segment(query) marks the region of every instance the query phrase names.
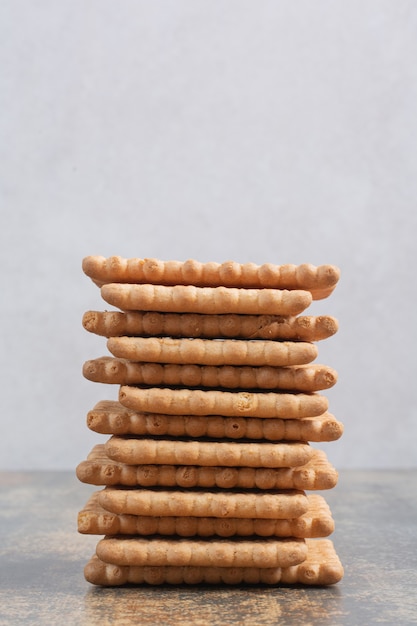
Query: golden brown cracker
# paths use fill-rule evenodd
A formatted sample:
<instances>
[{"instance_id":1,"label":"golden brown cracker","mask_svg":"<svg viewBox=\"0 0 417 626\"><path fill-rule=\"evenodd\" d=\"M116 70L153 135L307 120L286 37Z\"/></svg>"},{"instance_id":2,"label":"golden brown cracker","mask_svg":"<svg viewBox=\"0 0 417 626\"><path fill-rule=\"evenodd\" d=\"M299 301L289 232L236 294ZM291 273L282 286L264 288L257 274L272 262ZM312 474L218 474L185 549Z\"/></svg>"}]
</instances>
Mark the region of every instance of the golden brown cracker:
<instances>
[{"instance_id":1,"label":"golden brown cracker","mask_svg":"<svg viewBox=\"0 0 417 626\"><path fill-rule=\"evenodd\" d=\"M105 444L105 451L110 458L120 462L132 465L142 464L173 465L219 466L230 467L263 467L270 468L303 466L311 459L313 450L306 442L281 442L277 443L261 442L243 442L188 440L149 438L135 438L119 436L112 436Z\"/></svg>"},{"instance_id":2,"label":"golden brown cracker","mask_svg":"<svg viewBox=\"0 0 417 626\"><path fill-rule=\"evenodd\" d=\"M337 383L337 372L328 366L318 364L298 365L279 367L274 367L266 365L257 367L249 366L221 365L217 366L189 364L136 362L116 357L104 356L84 362L83 371L84 377L91 381L109 384L129 385L142 384L154 386L176 386L218 388L227 389L251 389L284 390L308 392L318 391L330 388Z\"/></svg>"},{"instance_id":3,"label":"golden brown cracker","mask_svg":"<svg viewBox=\"0 0 417 626\"><path fill-rule=\"evenodd\" d=\"M80 462L75 470L80 482L97 485L122 486L196 488L197 487L227 489L235 488L242 489L290 489L307 490L328 489L334 487L337 482L337 472L329 462L323 451L312 449L311 459L305 465L291 468L264 468L174 465L130 465L110 459L106 453L104 444L96 444L85 461Z\"/></svg>"},{"instance_id":4,"label":"golden brown cracker","mask_svg":"<svg viewBox=\"0 0 417 626\"><path fill-rule=\"evenodd\" d=\"M227 339L221 340L156 337L112 337L107 340L107 347L114 356L133 361L186 364L215 365L232 365L259 366L263 365L276 366L298 365L309 363L317 357L318 351L316 344L308 342L281 342L257 340L235 340Z\"/></svg>"},{"instance_id":5,"label":"golden brown cracker","mask_svg":"<svg viewBox=\"0 0 417 626\"><path fill-rule=\"evenodd\" d=\"M308 510L308 501L304 492L299 490L273 491L222 490L192 489L136 488L132 489L119 487L107 487L99 492L99 503L105 509L116 514L128 514L145 516L182 517L252 518L275 519L286 519L300 516Z\"/></svg>"},{"instance_id":6,"label":"golden brown cracker","mask_svg":"<svg viewBox=\"0 0 417 626\"><path fill-rule=\"evenodd\" d=\"M338 320L331 316L300 316L289 317L273 315L249 315L229 314L217 315L190 313L170 313L131 311L89 311L84 313L82 320L83 327L89 332L106 337L129 336L159 336L201 338L267 339L271 340L304 341L310 342L322 340L330 337L338 331Z\"/></svg>"},{"instance_id":7,"label":"golden brown cracker","mask_svg":"<svg viewBox=\"0 0 417 626\"><path fill-rule=\"evenodd\" d=\"M151 537L147 538L122 536L114 537L107 536L99 541L96 547L96 555L106 562L118 565L143 566L184 566L253 567L288 567L304 561L307 555L307 549L304 539L289 539L273 538L259 539L233 538L229 539L219 538L204 539L200 538L177 538Z\"/></svg>"},{"instance_id":8,"label":"golden brown cracker","mask_svg":"<svg viewBox=\"0 0 417 626\"><path fill-rule=\"evenodd\" d=\"M300 314L311 304L312 298L310 291L298 290L252 289L240 289L224 287L197 287L190 285L186 286L180 285L168 286L149 284L129 284L111 283L101 286L101 296L107 303L124 311L148 311L209 314L254 314L258 315L267 314L292 316Z\"/></svg>"},{"instance_id":9,"label":"golden brown cracker","mask_svg":"<svg viewBox=\"0 0 417 626\"><path fill-rule=\"evenodd\" d=\"M337 420L333 415L327 412L315 417L307 417L300 419L262 418L210 416L186 415L169 415L153 413L141 413L122 406L118 401L110 400L101 400L96 405L87 415L87 425L91 430L103 434L134 435L144 435L199 438L204 437L221 439L226 438L276 441L285 440L319 442L334 441L340 438L343 433L343 424Z\"/></svg>"},{"instance_id":10,"label":"golden brown cracker","mask_svg":"<svg viewBox=\"0 0 417 626\"><path fill-rule=\"evenodd\" d=\"M303 393L227 391L191 389L176 389L155 387L143 388L136 386L122 385L119 390L119 401L125 407L138 411L171 415L217 415L238 417L243 416L249 417L290 419L319 416L328 410L328 400L326 396L316 393L307 394Z\"/></svg>"},{"instance_id":11,"label":"golden brown cracker","mask_svg":"<svg viewBox=\"0 0 417 626\"><path fill-rule=\"evenodd\" d=\"M340 277L340 269L333 265L289 264L278 265L269 263L258 265L251 263L242 264L230 260L222 263L211 262L203 263L190 259L186 261L164 261L153 258L123 258L119 256L106 257L90 255L84 258L82 264L83 271L98 285L106 283L146 283L168 285L191 285L211 287L221 286L250 288L305 289L319 295L315 297L326 297L333 291Z\"/></svg>"},{"instance_id":12,"label":"golden brown cracker","mask_svg":"<svg viewBox=\"0 0 417 626\"><path fill-rule=\"evenodd\" d=\"M136 465L127 464L110 458L106 453L106 445L98 444L92 450L85 461L81 462L76 469L77 476L81 482L98 485L160 487L192 488L196 487L228 489L236 488L241 489L266 489L277 488L276 482L279 477L279 469L273 468L214 466L151 464L143 464L141 458L141 463ZM309 448L312 456L313 449Z\"/></svg>"},{"instance_id":13,"label":"golden brown cracker","mask_svg":"<svg viewBox=\"0 0 417 626\"><path fill-rule=\"evenodd\" d=\"M196 517L142 516L112 513L104 509L99 503L99 492L94 492L78 515L78 531L83 534L112 535L137 535L144 536L155 535L187 537L198 536L205 537L218 536L222 537L243 536L249 537L254 536L267 537L271 536L305 538L330 536L334 529L334 522L328 505L322 496L315 494L308 495L308 508L307 512L295 518L281 519L267 519Z\"/></svg>"},{"instance_id":14,"label":"golden brown cracker","mask_svg":"<svg viewBox=\"0 0 417 626\"><path fill-rule=\"evenodd\" d=\"M94 485L134 486L149 487L177 487L190 489L196 487L227 489L296 489L300 490L329 489L337 484L337 472L329 462L324 452L313 448L311 459L303 466L276 468L229 467L182 465L131 465L110 459L106 453L104 444L96 444L86 459L77 465L76 472L79 481Z\"/></svg>"},{"instance_id":15,"label":"golden brown cracker","mask_svg":"<svg viewBox=\"0 0 417 626\"><path fill-rule=\"evenodd\" d=\"M85 578L90 583L103 586L138 585L160 585L164 584L179 585L184 584L195 585L199 584L230 585L252 584L273 585L312 585L323 586L335 584L343 578L344 573L342 565L331 540L327 539L306 539L307 557L301 564L285 568L255 568L195 567L157 567L119 566L106 563L94 555L86 565L84 571Z\"/></svg>"}]
</instances>

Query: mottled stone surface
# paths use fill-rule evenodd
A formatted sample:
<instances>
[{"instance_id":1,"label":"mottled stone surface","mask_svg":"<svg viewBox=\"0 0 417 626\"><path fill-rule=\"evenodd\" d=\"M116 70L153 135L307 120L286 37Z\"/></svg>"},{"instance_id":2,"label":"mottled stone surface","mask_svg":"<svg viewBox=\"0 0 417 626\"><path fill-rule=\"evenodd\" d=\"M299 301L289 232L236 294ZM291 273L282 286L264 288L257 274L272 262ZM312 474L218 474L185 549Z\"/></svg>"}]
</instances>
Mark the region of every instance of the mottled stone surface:
<instances>
[{"instance_id":1,"label":"mottled stone surface","mask_svg":"<svg viewBox=\"0 0 417 626\"><path fill-rule=\"evenodd\" d=\"M45 472L0 474L0 624L10 626L17 624L111 625L117 624L222 626L232 624L256 626L275 624L322 625L417 624L417 471L379 472L341 471L337 488L323 493L331 508L336 522L336 530L332 537L345 569L345 576L338 585L328 588L315 588L207 587L189 588L153 587L106 589L93 587L83 579L83 569L99 538L79 535L76 526L77 513L94 488L79 483L73 474Z\"/></svg>"}]
</instances>

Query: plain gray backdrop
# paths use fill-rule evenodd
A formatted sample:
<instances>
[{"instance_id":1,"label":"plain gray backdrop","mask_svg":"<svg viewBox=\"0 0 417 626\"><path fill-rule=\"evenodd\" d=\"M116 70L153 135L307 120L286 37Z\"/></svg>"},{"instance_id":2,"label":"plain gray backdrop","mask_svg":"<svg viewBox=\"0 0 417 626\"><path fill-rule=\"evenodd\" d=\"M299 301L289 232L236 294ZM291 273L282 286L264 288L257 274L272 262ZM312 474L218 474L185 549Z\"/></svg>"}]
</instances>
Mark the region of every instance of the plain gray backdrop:
<instances>
[{"instance_id":1,"label":"plain gray backdrop","mask_svg":"<svg viewBox=\"0 0 417 626\"><path fill-rule=\"evenodd\" d=\"M97 288L81 271L82 257L92 254L184 260L332 264L341 267L341 281L331 298L313 304L310 313L335 315L340 321L340 332L320 344L318 360L337 369L340 381L329 393L330 410L346 427L341 440L322 446L337 468L403 468L416 465L416 366L415 279L417 207L417 3L410 1L328 0L266 1L224 0L116 1L104 0L3 0L0 7L0 33L1 321L1 414L0 467L4 469L73 469L103 437L87 430L85 415L99 399L117 397L116 388L83 380L81 369L84 361L107 353L104 339L87 333L80 325L83 311L106 308Z\"/></svg>"}]
</instances>

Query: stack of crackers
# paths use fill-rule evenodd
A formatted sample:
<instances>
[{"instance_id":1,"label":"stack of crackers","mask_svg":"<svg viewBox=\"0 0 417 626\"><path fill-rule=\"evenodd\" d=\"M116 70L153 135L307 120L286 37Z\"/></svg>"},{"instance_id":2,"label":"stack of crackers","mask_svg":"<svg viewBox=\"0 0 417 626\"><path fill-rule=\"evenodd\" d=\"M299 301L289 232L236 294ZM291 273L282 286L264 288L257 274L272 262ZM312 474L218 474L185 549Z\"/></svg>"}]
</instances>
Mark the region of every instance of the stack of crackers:
<instances>
[{"instance_id":1,"label":"stack of crackers","mask_svg":"<svg viewBox=\"0 0 417 626\"><path fill-rule=\"evenodd\" d=\"M339 280L339 271L335 266L290 265L182 262L91 256L83 259L83 270L101 290L101 296L114 310L85 312L83 320L84 329L107 338L108 355L85 362L82 374L91 381L119 386L118 401L103 399L86 416L89 429L110 437L96 446L76 470L80 481L99 486L78 516L78 532L103 535L84 571L87 581L98 585L147 584L290 584L327 585L340 581L344 571L329 536L334 530L333 518L324 497L315 492L336 486L337 473L320 447L311 444L336 440L342 435L343 427L328 410L328 400L322 392L335 384L338 374L329 366L313 363L318 355L317 343L335 334L339 326L333 317L305 315L311 301L329 297Z\"/></svg>"}]
</instances>

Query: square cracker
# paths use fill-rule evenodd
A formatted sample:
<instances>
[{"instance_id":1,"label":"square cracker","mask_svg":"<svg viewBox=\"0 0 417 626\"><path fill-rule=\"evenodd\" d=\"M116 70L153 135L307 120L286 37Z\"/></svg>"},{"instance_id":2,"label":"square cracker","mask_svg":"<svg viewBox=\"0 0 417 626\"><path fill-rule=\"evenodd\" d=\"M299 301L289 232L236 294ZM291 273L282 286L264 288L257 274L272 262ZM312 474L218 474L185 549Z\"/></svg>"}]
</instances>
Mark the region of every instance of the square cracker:
<instances>
[{"instance_id":1,"label":"square cracker","mask_svg":"<svg viewBox=\"0 0 417 626\"><path fill-rule=\"evenodd\" d=\"M271 536L305 538L330 536L334 529L334 522L328 505L322 496L317 494L308 495L308 511L300 516L286 519L266 519L175 517L141 516L111 513L103 508L99 502L99 492L94 492L78 516L78 531L83 534L110 535L139 535L143 536L160 535L173 535L183 537L199 536L203 537L218 536L222 537L241 536L257 536L266 537Z\"/></svg>"},{"instance_id":2,"label":"square cracker","mask_svg":"<svg viewBox=\"0 0 417 626\"><path fill-rule=\"evenodd\" d=\"M307 551L307 557L301 564L285 568L255 568L195 567L148 567L122 566L106 563L94 555L86 565L84 571L85 579L92 584L104 586L137 585L185 584L196 585L202 584L229 585L251 584L272 585L294 585L298 584L323 586L335 584L343 578L344 571L331 539L306 539Z\"/></svg>"},{"instance_id":3,"label":"square cracker","mask_svg":"<svg viewBox=\"0 0 417 626\"><path fill-rule=\"evenodd\" d=\"M311 459L305 465L289 468L241 468L153 465L129 465L110 459L106 453L104 444L96 444L85 461L80 462L76 470L79 481L89 484L114 486L171 487L192 488L196 487L228 489L235 488L318 490L330 489L337 484L338 474L334 467L330 464L324 451L311 448L312 454Z\"/></svg>"},{"instance_id":4,"label":"square cracker","mask_svg":"<svg viewBox=\"0 0 417 626\"><path fill-rule=\"evenodd\" d=\"M241 439L276 441L286 440L319 442L335 441L343 435L343 424L327 411L315 417L306 417L301 419L263 418L253 418L242 416L232 416L226 417L219 415L200 416L196 415L171 415L141 412L126 408L117 401L111 400L100 400L87 415L87 426L92 430L101 434L166 436L173 437L191 437L195 439L207 437L211 438L236 440Z\"/></svg>"}]
</instances>

